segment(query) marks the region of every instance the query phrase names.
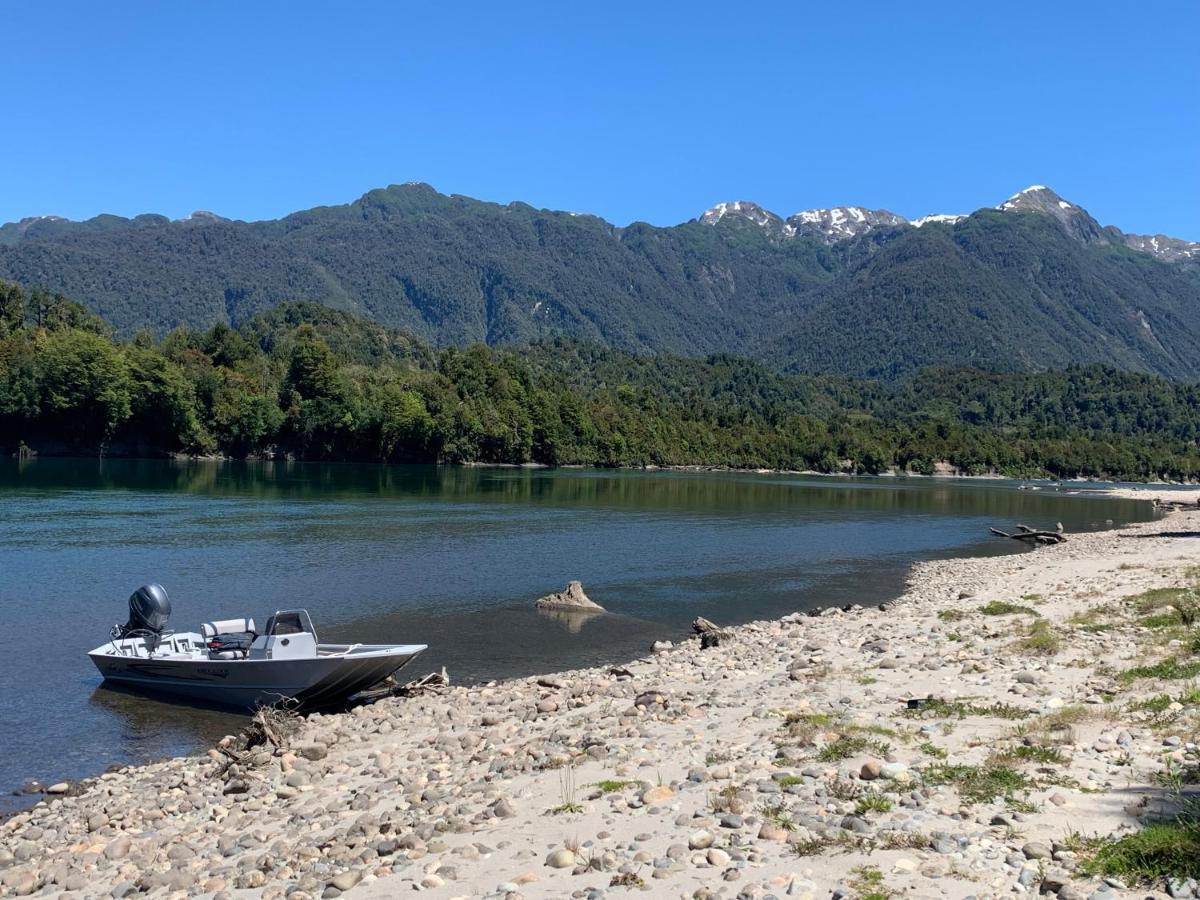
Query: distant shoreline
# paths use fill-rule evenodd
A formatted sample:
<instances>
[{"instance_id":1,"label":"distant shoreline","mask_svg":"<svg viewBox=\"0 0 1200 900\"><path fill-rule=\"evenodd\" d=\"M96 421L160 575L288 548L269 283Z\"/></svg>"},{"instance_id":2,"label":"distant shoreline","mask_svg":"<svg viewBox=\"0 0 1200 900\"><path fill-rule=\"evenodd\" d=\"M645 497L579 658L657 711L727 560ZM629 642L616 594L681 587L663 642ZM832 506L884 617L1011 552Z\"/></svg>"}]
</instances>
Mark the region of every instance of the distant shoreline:
<instances>
[{"instance_id":1,"label":"distant shoreline","mask_svg":"<svg viewBox=\"0 0 1200 900\"><path fill-rule=\"evenodd\" d=\"M453 462L392 462L345 460L318 460L266 457L252 457L240 458L216 455L167 454L163 455L89 455L65 453L33 453L25 456L7 453L9 459L31 462L41 459L119 460L182 463L346 465L389 467L406 466L456 467L469 469L490 468L539 470L574 470L646 472L719 472L739 474L784 475L824 478L885 478L931 480L960 480L1030 482L1031 489L1044 490L1044 481L1059 487L1094 485L1144 485L1148 488L1192 488L1200 482L1146 481L1124 481L1075 477L1058 479L1048 476L1021 476L998 473L967 474L954 471L942 471L930 474L889 470L878 474L851 472L823 472L815 470L780 469L761 467L738 467L719 464L686 464L630 466L603 466L587 464L567 464L553 465L535 462L514 463L473 461Z\"/></svg>"}]
</instances>

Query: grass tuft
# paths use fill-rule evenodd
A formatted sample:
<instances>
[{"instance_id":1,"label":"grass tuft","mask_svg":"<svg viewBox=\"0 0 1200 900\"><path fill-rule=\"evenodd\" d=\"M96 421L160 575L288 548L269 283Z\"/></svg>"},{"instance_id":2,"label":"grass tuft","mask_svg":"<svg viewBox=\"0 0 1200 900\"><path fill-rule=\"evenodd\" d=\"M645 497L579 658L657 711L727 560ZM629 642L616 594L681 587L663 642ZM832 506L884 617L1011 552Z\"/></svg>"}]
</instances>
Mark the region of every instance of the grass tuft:
<instances>
[{"instance_id":1,"label":"grass tuft","mask_svg":"<svg viewBox=\"0 0 1200 900\"><path fill-rule=\"evenodd\" d=\"M1200 674L1200 661L1190 662L1184 662L1174 656L1151 665L1134 667L1119 674L1118 679L1125 684L1139 679L1150 678L1165 680L1180 680L1193 678Z\"/></svg>"},{"instance_id":2,"label":"grass tuft","mask_svg":"<svg viewBox=\"0 0 1200 900\"><path fill-rule=\"evenodd\" d=\"M925 768L922 772L925 783L933 785L954 785L965 802L980 803L991 802L1000 797L1011 798L1017 791L1028 790L1036 785L1017 769L1001 764L989 764L982 766L960 765L940 763Z\"/></svg>"},{"instance_id":3,"label":"grass tuft","mask_svg":"<svg viewBox=\"0 0 1200 900\"><path fill-rule=\"evenodd\" d=\"M1061 639L1059 633L1046 621L1040 619L1031 623L1025 637L1015 643L1017 648L1028 653L1043 655L1055 655L1061 648Z\"/></svg>"},{"instance_id":4,"label":"grass tuft","mask_svg":"<svg viewBox=\"0 0 1200 900\"><path fill-rule=\"evenodd\" d=\"M1036 617L1040 615L1036 610L1029 606L1017 604L1005 601L992 601L979 608L979 612L985 615L992 616L996 616L1020 614L1029 615Z\"/></svg>"},{"instance_id":5,"label":"grass tuft","mask_svg":"<svg viewBox=\"0 0 1200 900\"><path fill-rule=\"evenodd\" d=\"M1113 876L1145 883L1154 883L1169 879L1200 878L1200 819L1181 819L1176 821L1151 824L1136 833L1119 838L1103 838L1092 847L1090 856L1082 860L1080 868L1084 873L1100 876Z\"/></svg>"}]
</instances>

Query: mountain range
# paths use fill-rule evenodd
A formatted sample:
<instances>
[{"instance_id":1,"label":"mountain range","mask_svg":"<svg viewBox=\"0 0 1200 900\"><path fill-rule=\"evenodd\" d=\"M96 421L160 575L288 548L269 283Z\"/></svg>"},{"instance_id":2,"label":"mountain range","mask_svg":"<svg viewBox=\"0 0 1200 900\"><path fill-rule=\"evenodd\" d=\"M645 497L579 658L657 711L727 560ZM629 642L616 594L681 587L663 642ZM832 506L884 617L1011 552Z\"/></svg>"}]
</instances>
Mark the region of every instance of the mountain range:
<instances>
[{"instance_id":1,"label":"mountain range","mask_svg":"<svg viewBox=\"0 0 1200 900\"><path fill-rule=\"evenodd\" d=\"M1098 223L1085 209L1042 186L1027 188L1000 204L965 215L932 215L911 221L889 211L855 207L809 210L784 218L746 200L721 203L680 226L613 225L598 217L441 194L426 184L410 183L371 191L352 203L300 211L276 220L243 223L202 211L176 222L159 215L101 216L82 222L43 216L0 226L0 278L72 296L108 320L121 334L242 321L288 300L306 300L349 311L441 344L512 343L565 334L633 352L732 353L758 358L784 370L892 378L932 364L1027 372L1093 361L1190 380L1200 378L1200 244L1161 235L1133 235Z\"/></svg>"}]
</instances>

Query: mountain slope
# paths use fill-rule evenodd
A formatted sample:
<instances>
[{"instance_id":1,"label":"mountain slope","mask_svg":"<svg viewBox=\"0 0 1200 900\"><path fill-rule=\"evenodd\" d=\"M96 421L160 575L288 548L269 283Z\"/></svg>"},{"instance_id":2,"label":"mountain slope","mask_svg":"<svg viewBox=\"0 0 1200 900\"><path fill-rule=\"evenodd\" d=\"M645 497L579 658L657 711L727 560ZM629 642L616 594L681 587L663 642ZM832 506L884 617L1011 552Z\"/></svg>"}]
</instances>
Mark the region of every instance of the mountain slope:
<instances>
[{"instance_id":1,"label":"mountain slope","mask_svg":"<svg viewBox=\"0 0 1200 900\"><path fill-rule=\"evenodd\" d=\"M441 344L511 343L556 336L579 337L636 352L743 352L797 370L892 376L926 365L973 365L1020 370L1096 361L1183 378L1200 378L1200 244L1134 236L1100 225L1082 209L1039 185L972 216L932 216L911 222L888 211L853 207L806 211L785 219L745 200L718 205L694 221L665 229L639 223L620 229L596 217L443 195L424 184L408 184L372 191L353 203L298 212L278 220L246 223L201 212L175 223L161 216L99 217L79 224L51 217L0 226L0 277L80 298L126 335L144 326L162 332L176 326L242 321L286 301L304 300L358 313Z\"/></svg>"}]
</instances>

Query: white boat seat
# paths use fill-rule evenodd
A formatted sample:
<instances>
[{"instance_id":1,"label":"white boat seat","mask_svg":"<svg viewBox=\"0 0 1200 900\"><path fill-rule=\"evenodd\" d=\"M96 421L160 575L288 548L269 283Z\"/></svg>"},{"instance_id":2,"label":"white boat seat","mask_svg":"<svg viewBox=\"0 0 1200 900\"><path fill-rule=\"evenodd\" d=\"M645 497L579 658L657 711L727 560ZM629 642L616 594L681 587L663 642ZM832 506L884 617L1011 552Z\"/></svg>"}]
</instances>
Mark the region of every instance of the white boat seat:
<instances>
[{"instance_id":1,"label":"white boat seat","mask_svg":"<svg viewBox=\"0 0 1200 900\"><path fill-rule=\"evenodd\" d=\"M202 636L207 639L220 634L241 634L246 633L257 634L254 618L235 618L224 620L216 620L202 624Z\"/></svg>"}]
</instances>

